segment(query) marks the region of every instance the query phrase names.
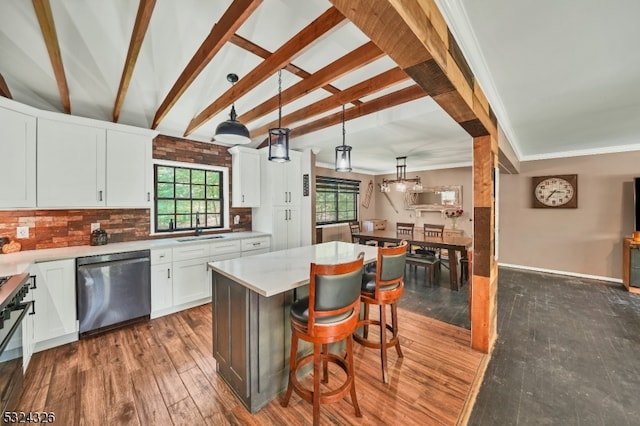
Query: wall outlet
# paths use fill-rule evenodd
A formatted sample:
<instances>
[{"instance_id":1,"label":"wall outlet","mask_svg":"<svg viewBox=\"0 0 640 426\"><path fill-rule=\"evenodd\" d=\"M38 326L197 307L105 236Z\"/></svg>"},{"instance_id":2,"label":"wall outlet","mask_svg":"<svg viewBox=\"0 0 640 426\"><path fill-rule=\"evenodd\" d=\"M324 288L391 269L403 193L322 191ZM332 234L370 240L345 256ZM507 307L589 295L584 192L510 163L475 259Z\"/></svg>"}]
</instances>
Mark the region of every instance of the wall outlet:
<instances>
[{"instance_id":1,"label":"wall outlet","mask_svg":"<svg viewBox=\"0 0 640 426\"><path fill-rule=\"evenodd\" d=\"M16 236L19 239L24 239L29 238L29 227L27 226L20 226L22 227L17 227Z\"/></svg>"},{"instance_id":2,"label":"wall outlet","mask_svg":"<svg viewBox=\"0 0 640 426\"><path fill-rule=\"evenodd\" d=\"M240 216L239 215L235 215L234 218L234 224L237 224L235 225L239 224L240 220Z\"/></svg>"},{"instance_id":3,"label":"wall outlet","mask_svg":"<svg viewBox=\"0 0 640 426\"><path fill-rule=\"evenodd\" d=\"M100 229L100 223L91 223L91 230L92 232L97 229Z\"/></svg>"}]
</instances>

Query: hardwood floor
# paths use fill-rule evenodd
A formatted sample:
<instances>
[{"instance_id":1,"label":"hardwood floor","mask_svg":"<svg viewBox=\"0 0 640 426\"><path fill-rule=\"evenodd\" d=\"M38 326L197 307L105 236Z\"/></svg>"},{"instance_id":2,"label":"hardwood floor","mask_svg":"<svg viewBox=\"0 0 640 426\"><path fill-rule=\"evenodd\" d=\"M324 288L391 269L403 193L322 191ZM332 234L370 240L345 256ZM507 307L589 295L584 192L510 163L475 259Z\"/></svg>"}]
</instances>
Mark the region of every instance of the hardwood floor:
<instances>
[{"instance_id":1,"label":"hardwood floor","mask_svg":"<svg viewBox=\"0 0 640 426\"><path fill-rule=\"evenodd\" d=\"M288 408L281 407L278 400L273 401L253 416L243 407L216 373L212 349L212 316L209 304L35 354L30 363L20 404L22 411L55 411L57 425L199 425L203 424L220 425L311 424L311 405L293 395ZM453 425L457 423L483 356L470 348L470 331L399 308L400 330L404 359L398 359L394 351L389 351L390 384L384 385L380 379L379 352L358 345L355 348L356 387L363 418L356 418L349 398L321 407L321 424L390 424ZM338 369L331 371L329 385L341 382Z\"/></svg>"}]
</instances>

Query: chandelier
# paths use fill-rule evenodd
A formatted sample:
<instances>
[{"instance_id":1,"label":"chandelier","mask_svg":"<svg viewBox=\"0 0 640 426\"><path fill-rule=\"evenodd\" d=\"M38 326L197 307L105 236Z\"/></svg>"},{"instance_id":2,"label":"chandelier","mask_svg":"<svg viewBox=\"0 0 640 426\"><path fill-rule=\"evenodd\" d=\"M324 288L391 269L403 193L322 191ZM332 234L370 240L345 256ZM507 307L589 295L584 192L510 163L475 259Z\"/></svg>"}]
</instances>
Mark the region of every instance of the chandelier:
<instances>
[{"instance_id":1,"label":"chandelier","mask_svg":"<svg viewBox=\"0 0 640 426\"><path fill-rule=\"evenodd\" d=\"M396 191L401 192L405 192L407 188L407 183L414 183L412 188L414 191L418 191L422 190L422 186L420 177L411 178L407 179L406 176L406 155L401 157L396 157L396 180L391 180L383 179L380 189L381 192L390 192L390 185L395 184Z\"/></svg>"}]
</instances>

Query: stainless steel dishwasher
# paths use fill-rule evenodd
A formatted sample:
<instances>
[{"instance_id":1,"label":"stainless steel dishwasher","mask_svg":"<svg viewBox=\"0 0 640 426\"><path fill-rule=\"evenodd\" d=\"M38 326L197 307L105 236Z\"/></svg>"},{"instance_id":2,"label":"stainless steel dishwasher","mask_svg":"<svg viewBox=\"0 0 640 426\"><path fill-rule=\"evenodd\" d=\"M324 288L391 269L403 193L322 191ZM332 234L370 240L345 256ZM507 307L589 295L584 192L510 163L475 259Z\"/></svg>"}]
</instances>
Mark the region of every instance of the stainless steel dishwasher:
<instances>
[{"instance_id":1,"label":"stainless steel dishwasher","mask_svg":"<svg viewBox=\"0 0 640 426\"><path fill-rule=\"evenodd\" d=\"M77 270L76 282L77 288L77 309L79 324L79 333L80 337L94 334L133 322L149 319L151 308L150 283L150 251L146 250L136 251L92 256L77 258L76 262Z\"/></svg>"}]
</instances>

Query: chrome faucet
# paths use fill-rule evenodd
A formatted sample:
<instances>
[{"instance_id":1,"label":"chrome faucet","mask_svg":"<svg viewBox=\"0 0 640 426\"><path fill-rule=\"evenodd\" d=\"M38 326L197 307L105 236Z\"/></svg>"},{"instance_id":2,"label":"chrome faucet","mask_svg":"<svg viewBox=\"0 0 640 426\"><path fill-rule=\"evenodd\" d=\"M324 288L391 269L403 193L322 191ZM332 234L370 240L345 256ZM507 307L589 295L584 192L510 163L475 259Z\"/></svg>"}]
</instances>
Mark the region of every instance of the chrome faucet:
<instances>
[{"instance_id":1,"label":"chrome faucet","mask_svg":"<svg viewBox=\"0 0 640 426\"><path fill-rule=\"evenodd\" d=\"M202 233L202 229L200 227L200 216L199 212L196 212L196 218L195 235L198 236Z\"/></svg>"}]
</instances>

